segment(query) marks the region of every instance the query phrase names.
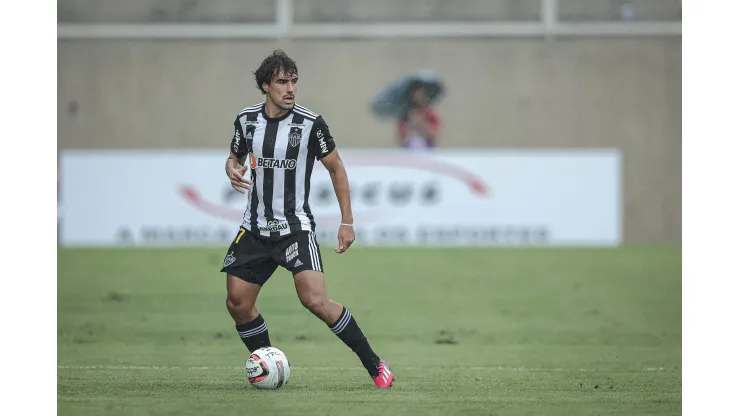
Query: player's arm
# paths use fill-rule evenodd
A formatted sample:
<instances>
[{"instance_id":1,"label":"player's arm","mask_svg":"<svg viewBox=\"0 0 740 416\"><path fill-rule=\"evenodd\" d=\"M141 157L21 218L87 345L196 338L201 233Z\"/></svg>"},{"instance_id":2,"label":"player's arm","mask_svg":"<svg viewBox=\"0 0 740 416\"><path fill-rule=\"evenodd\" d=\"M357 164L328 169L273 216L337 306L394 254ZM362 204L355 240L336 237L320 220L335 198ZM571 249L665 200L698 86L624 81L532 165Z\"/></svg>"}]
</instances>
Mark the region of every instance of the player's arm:
<instances>
[{"instance_id":1,"label":"player's arm","mask_svg":"<svg viewBox=\"0 0 740 416\"><path fill-rule=\"evenodd\" d=\"M338 234L338 246L335 251L338 253L344 253L354 241L355 237L353 227L353 218L348 177L347 173L333 139L325 122L320 116L315 123L311 138L314 142L314 147L317 157L329 173L339 205L341 214L341 222Z\"/></svg>"},{"instance_id":2,"label":"player's arm","mask_svg":"<svg viewBox=\"0 0 740 416\"><path fill-rule=\"evenodd\" d=\"M228 177L231 182L233 188L240 193L244 193L252 188L252 184L250 180L243 177L247 170L246 160L247 152L247 144L243 134L241 124L238 117L234 124L235 129L230 148L230 152L225 164L225 170Z\"/></svg>"},{"instance_id":3,"label":"player's arm","mask_svg":"<svg viewBox=\"0 0 740 416\"><path fill-rule=\"evenodd\" d=\"M336 196L338 200L341 213L341 220L342 224L353 224L353 218L351 204L350 192L347 172L336 148L331 153L321 159L322 163L329 173L331 178Z\"/></svg>"}]
</instances>

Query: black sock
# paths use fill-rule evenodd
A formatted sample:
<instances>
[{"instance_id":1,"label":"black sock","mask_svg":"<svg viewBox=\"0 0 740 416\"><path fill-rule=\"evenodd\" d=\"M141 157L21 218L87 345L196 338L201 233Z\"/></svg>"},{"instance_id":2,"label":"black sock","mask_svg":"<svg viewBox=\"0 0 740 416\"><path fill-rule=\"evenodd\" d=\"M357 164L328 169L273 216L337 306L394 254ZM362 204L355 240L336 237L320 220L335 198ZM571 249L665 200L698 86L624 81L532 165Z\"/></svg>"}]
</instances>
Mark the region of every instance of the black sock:
<instances>
[{"instance_id":1,"label":"black sock","mask_svg":"<svg viewBox=\"0 0 740 416\"><path fill-rule=\"evenodd\" d=\"M236 324L236 329L243 342L250 352L252 352L259 348L271 346L268 333L267 326L261 314L256 318L249 322L237 325Z\"/></svg>"},{"instance_id":2,"label":"black sock","mask_svg":"<svg viewBox=\"0 0 740 416\"><path fill-rule=\"evenodd\" d=\"M378 376L378 371L376 366L380 364L380 358L374 353L365 337L351 313L344 307L342 313L336 322L328 327L349 347L357 354L363 365L372 376Z\"/></svg>"}]
</instances>

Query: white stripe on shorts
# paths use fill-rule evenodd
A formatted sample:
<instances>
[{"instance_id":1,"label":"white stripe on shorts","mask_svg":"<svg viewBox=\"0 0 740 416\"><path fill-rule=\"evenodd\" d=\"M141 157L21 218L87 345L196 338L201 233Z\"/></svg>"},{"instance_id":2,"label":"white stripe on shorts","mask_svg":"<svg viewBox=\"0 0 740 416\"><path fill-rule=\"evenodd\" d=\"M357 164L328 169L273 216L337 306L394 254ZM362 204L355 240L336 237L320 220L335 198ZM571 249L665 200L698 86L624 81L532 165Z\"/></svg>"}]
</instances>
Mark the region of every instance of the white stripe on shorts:
<instances>
[{"instance_id":1,"label":"white stripe on shorts","mask_svg":"<svg viewBox=\"0 0 740 416\"><path fill-rule=\"evenodd\" d=\"M319 257L318 249L317 247L315 233L310 231L308 239L309 251L311 258L312 265L312 269L316 271L322 271L320 264Z\"/></svg>"}]
</instances>

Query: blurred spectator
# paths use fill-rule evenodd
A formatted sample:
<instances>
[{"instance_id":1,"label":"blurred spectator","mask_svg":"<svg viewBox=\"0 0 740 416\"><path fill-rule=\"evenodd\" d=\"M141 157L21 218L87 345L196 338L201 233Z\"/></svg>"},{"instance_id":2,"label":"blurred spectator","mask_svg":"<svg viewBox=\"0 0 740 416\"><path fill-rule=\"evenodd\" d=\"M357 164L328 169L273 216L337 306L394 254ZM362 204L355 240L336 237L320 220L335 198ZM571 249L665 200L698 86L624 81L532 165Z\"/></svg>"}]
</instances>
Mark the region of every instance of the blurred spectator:
<instances>
[{"instance_id":1,"label":"blurred spectator","mask_svg":"<svg viewBox=\"0 0 740 416\"><path fill-rule=\"evenodd\" d=\"M423 84L419 82L414 82L409 89L409 108L407 112L399 117L397 123L397 138L401 147L408 149L429 149L437 147L440 130L440 119L436 111L429 103L429 95Z\"/></svg>"}]
</instances>

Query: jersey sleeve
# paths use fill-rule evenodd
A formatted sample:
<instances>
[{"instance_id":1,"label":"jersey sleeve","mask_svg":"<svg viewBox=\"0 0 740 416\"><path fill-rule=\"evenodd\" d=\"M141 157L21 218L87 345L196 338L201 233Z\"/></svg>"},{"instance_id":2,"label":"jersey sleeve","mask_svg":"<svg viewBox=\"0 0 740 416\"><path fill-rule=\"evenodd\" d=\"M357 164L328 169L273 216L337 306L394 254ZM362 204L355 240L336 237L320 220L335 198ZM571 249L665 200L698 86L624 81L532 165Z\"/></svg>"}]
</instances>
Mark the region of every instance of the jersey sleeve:
<instances>
[{"instance_id":1,"label":"jersey sleeve","mask_svg":"<svg viewBox=\"0 0 740 416\"><path fill-rule=\"evenodd\" d=\"M235 154L239 158L243 157L247 152L247 145L246 140L244 136L241 123L238 117L234 123L234 134L231 143L231 152Z\"/></svg>"},{"instance_id":2,"label":"jersey sleeve","mask_svg":"<svg viewBox=\"0 0 740 416\"><path fill-rule=\"evenodd\" d=\"M332 153L336 146L332 136L326 123L322 116L319 116L314 123L311 133L309 144L312 148L317 160L319 160Z\"/></svg>"}]
</instances>

